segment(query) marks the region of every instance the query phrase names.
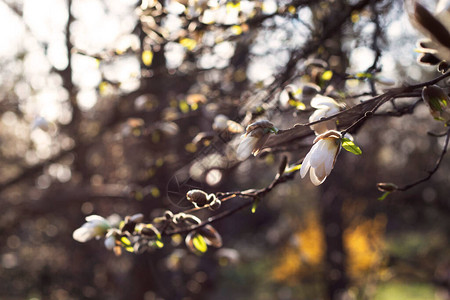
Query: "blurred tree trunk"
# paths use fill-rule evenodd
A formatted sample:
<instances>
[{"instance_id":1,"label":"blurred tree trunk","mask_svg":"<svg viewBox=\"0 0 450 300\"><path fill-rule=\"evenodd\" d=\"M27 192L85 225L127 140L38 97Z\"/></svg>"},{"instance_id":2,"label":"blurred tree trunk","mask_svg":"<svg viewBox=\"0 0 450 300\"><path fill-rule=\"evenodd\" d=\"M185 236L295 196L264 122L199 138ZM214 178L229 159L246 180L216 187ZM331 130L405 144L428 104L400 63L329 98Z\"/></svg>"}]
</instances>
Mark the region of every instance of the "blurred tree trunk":
<instances>
[{"instance_id":1,"label":"blurred tree trunk","mask_svg":"<svg viewBox=\"0 0 450 300\"><path fill-rule=\"evenodd\" d=\"M327 299L334 300L341 299L341 297L347 288L348 283L348 279L346 274L345 265L346 256L343 243L343 231L342 206L344 200L340 191L340 187L339 182L333 180L327 179L323 185L323 196L321 202L321 219L324 230L326 247L325 264L325 280L327 287L326 293Z\"/></svg>"},{"instance_id":2,"label":"blurred tree trunk","mask_svg":"<svg viewBox=\"0 0 450 300\"><path fill-rule=\"evenodd\" d=\"M341 191L343 184L340 177L331 175L321 186L322 198L320 204L320 210L322 226L324 230L326 251L325 254L325 267L326 299L333 300L337 300L342 299L348 287L349 282L346 271L346 255L344 247L343 238L344 225L342 212L342 208L344 200L344 193ZM329 68L335 73L340 74L344 74L348 66L348 61L347 54L342 49L343 26L340 26L330 38L325 41L326 46L326 50L321 54L320 58L330 63ZM327 29L333 22L328 19L337 17L338 12L346 12L349 8L346 0L341 0L330 4L328 17L323 17L327 14L320 8L316 9L315 19L314 23L319 32ZM333 83L334 88L345 89L344 81Z\"/></svg>"}]
</instances>

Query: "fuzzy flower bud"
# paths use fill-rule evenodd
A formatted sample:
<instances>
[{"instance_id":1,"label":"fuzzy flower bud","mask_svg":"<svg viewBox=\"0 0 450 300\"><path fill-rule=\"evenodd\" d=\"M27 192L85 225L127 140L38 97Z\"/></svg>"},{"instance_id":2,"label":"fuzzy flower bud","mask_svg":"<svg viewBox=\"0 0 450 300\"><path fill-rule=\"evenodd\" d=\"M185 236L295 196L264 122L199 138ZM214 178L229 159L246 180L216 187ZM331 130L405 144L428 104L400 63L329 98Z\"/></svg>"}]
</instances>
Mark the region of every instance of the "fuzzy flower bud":
<instances>
[{"instance_id":1,"label":"fuzzy flower bud","mask_svg":"<svg viewBox=\"0 0 450 300\"><path fill-rule=\"evenodd\" d=\"M422 93L422 98L429 108L431 114L436 120L440 120L446 123L450 122L450 111L449 104L450 100L448 96L443 89L436 85L428 86L423 88Z\"/></svg>"},{"instance_id":2,"label":"fuzzy flower bud","mask_svg":"<svg viewBox=\"0 0 450 300\"><path fill-rule=\"evenodd\" d=\"M187 192L186 196L188 201L192 202L196 207L202 207L206 205L215 199L215 196L212 194L208 195L208 194L201 190L195 189L196 190L191 190Z\"/></svg>"},{"instance_id":3,"label":"fuzzy flower bud","mask_svg":"<svg viewBox=\"0 0 450 300\"><path fill-rule=\"evenodd\" d=\"M272 123L266 120L261 120L251 124L247 126L245 134L241 136L241 141L236 151L237 156L238 160L244 160L252 154L255 156L260 152L271 133L275 133L279 131Z\"/></svg>"}]
</instances>

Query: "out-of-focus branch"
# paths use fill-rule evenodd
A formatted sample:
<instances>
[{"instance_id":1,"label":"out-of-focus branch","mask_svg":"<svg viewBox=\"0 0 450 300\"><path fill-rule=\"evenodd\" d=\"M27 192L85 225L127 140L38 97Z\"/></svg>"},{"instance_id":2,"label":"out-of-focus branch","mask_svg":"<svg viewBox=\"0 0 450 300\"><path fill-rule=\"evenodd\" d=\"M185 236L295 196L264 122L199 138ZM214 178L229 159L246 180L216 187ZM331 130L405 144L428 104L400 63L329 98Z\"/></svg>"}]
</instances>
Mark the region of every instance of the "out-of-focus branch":
<instances>
[{"instance_id":1,"label":"out-of-focus branch","mask_svg":"<svg viewBox=\"0 0 450 300\"><path fill-rule=\"evenodd\" d=\"M447 152L447 150L450 138L450 129L448 129L446 133L446 137L442 152L441 153L438 159L435 164L434 168L432 170L428 171L428 175L414 182L401 187L396 188L399 191L405 191L418 185L429 180L435 174L439 168L444 157Z\"/></svg>"},{"instance_id":2,"label":"out-of-focus branch","mask_svg":"<svg viewBox=\"0 0 450 300\"><path fill-rule=\"evenodd\" d=\"M273 181L266 187L261 189L244 191L238 192L220 193L216 193L219 199L226 200L234 198L250 198L251 200L243 203L233 208L212 216L208 218L199 224L191 226L187 228L183 228L172 230L166 230L160 233L163 235L172 235L176 234L187 233L205 226L212 223L216 222L241 210L252 205L256 201L260 201L263 197L274 189L278 185L293 179L295 176L296 172L284 174L284 169L283 169L286 165L286 159L283 159L279 169L280 169L279 173L275 177Z\"/></svg>"}]
</instances>

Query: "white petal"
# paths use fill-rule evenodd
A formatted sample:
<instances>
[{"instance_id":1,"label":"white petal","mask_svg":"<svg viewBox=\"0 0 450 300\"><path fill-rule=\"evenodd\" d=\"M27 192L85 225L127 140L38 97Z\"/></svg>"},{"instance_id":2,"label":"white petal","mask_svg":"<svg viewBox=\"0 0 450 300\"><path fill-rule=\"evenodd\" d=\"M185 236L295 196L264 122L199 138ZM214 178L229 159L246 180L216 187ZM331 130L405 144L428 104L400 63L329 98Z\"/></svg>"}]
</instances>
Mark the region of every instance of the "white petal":
<instances>
[{"instance_id":1,"label":"white petal","mask_svg":"<svg viewBox=\"0 0 450 300\"><path fill-rule=\"evenodd\" d=\"M327 176L329 175L334 166L335 161L336 157L339 152L339 145L336 145L334 140L332 140L333 145L331 145L330 151L332 154L323 162Z\"/></svg>"},{"instance_id":2,"label":"white petal","mask_svg":"<svg viewBox=\"0 0 450 300\"><path fill-rule=\"evenodd\" d=\"M109 237L105 239L104 243L105 247L109 250L112 250L114 248L115 244L115 240L116 240L114 236L109 236Z\"/></svg>"},{"instance_id":3,"label":"white petal","mask_svg":"<svg viewBox=\"0 0 450 300\"><path fill-rule=\"evenodd\" d=\"M321 164L321 165L313 170L315 175L320 182L321 184L324 181L328 174L326 173L325 168L323 164Z\"/></svg>"},{"instance_id":4,"label":"white petal","mask_svg":"<svg viewBox=\"0 0 450 300\"><path fill-rule=\"evenodd\" d=\"M88 241L94 237L95 235L92 229L83 226L83 227L76 229L73 233L73 239L79 242L81 242L83 243Z\"/></svg>"},{"instance_id":5,"label":"white petal","mask_svg":"<svg viewBox=\"0 0 450 300\"><path fill-rule=\"evenodd\" d=\"M319 180L317 176L316 177L315 169L311 168L310 175L311 182L316 186L320 185L323 181Z\"/></svg>"},{"instance_id":6,"label":"white petal","mask_svg":"<svg viewBox=\"0 0 450 300\"><path fill-rule=\"evenodd\" d=\"M253 148L257 141L257 139L248 136L243 138L242 139L236 151L236 156L238 160L244 160L248 158L251 154L253 150Z\"/></svg>"},{"instance_id":7,"label":"white petal","mask_svg":"<svg viewBox=\"0 0 450 300\"><path fill-rule=\"evenodd\" d=\"M311 106L315 108L320 109L324 107L328 107L329 108L334 107L338 107L339 106L336 101L335 102L332 98L320 95L316 95L311 101Z\"/></svg>"},{"instance_id":8,"label":"white petal","mask_svg":"<svg viewBox=\"0 0 450 300\"><path fill-rule=\"evenodd\" d=\"M84 219L88 222L99 221L106 222L106 219L98 215L92 215L88 216Z\"/></svg>"},{"instance_id":9,"label":"white petal","mask_svg":"<svg viewBox=\"0 0 450 300\"><path fill-rule=\"evenodd\" d=\"M310 160L312 149L307 153L307 155L305 157L301 166L300 171L301 178L304 178L310 167Z\"/></svg>"},{"instance_id":10,"label":"white petal","mask_svg":"<svg viewBox=\"0 0 450 300\"><path fill-rule=\"evenodd\" d=\"M313 146L312 153L310 163L312 168L315 168L322 164L323 162L330 154L328 150L325 140L320 140Z\"/></svg>"},{"instance_id":11,"label":"white petal","mask_svg":"<svg viewBox=\"0 0 450 300\"><path fill-rule=\"evenodd\" d=\"M309 118L309 122L314 122L319 120L323 117L325 117L326 113L328 110L328 108L323 108L325 109L319 109L315 110L311 116Z\"/></svg>"}]
</instances>

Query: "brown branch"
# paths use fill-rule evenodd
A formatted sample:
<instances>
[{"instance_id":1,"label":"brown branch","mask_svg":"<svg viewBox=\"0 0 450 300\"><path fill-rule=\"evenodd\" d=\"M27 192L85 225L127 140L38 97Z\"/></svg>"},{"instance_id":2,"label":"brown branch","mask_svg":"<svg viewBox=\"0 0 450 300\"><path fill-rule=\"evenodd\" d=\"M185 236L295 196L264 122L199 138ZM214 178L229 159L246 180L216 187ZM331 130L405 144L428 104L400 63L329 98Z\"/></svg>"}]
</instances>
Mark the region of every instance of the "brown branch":
<instances>
[{"instance_id":1,"label":"brown branch","mask_svg":"<svg viewBox=\"0 0 450 300\"><path fill-rule=\"evenodd\" d=\"M171 230L165 230L160 233L165 236L169 236L177 234L187 233L212 223L216 222L241 210L251 205L256 201L260 201L263 197L274 189L278 185L287 181L292 180L297 172L293 172L288 174L278 173L275 177L273 181L266 187L261 189L244 191L239 192L221 193L217 193L218 197L228 196L232 196L232 198L241 197L247 198L251 198L251 200L243 203L233 208L218 214L212 216L208 218L204 221L199 224L190 226L190 227ZM283 160L282 165L286 162Z\"/></svg>"}]
</instances>

